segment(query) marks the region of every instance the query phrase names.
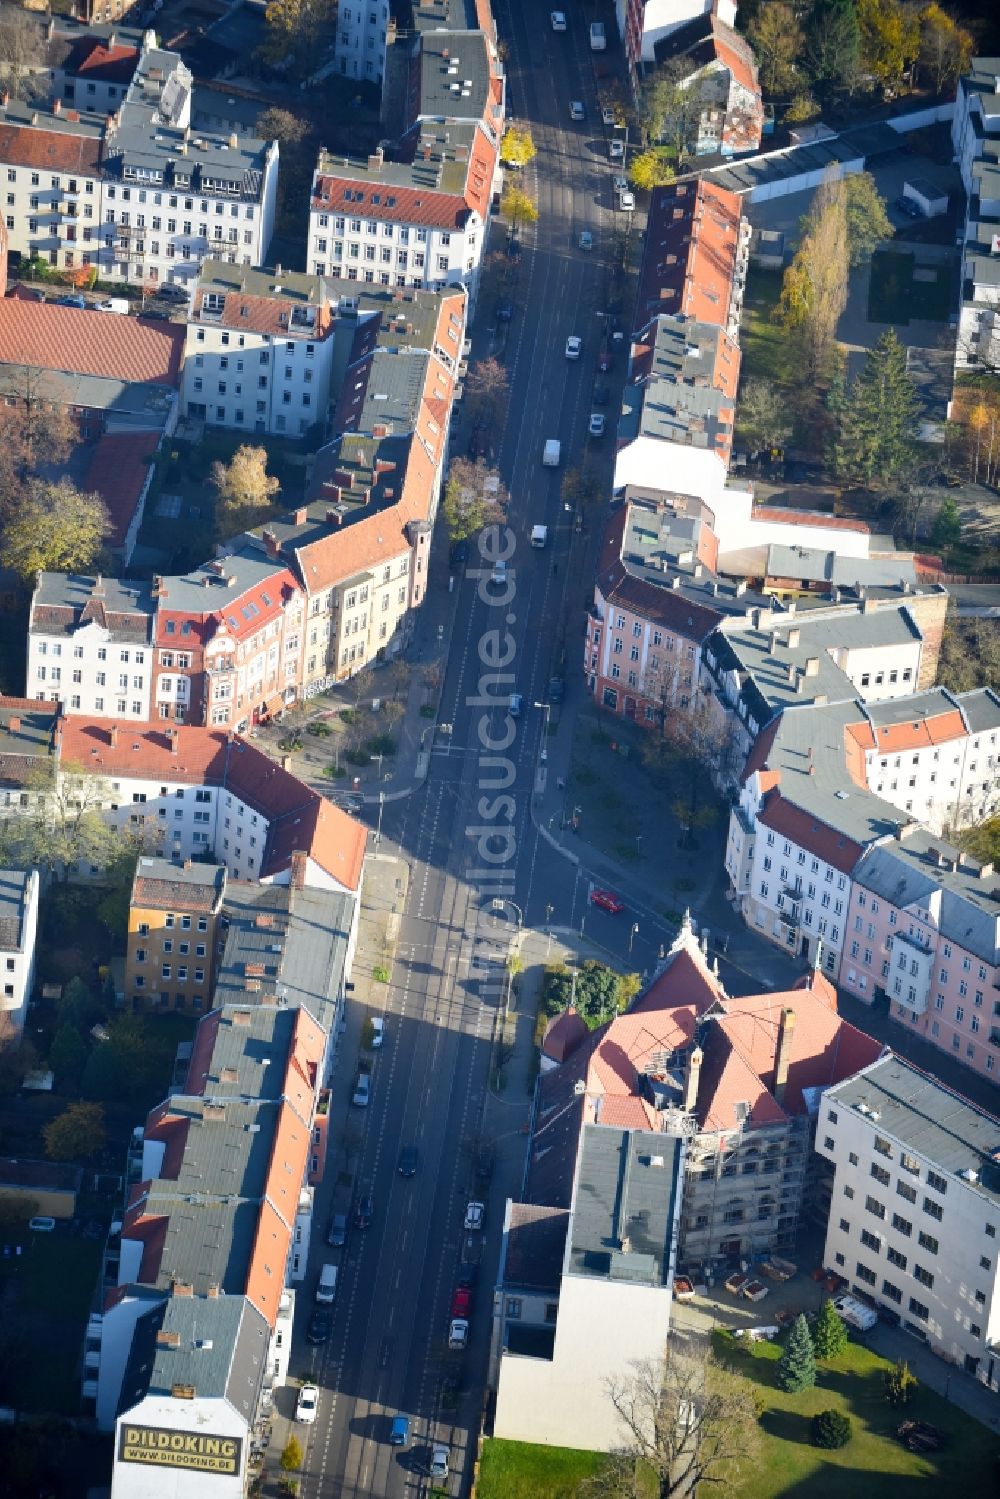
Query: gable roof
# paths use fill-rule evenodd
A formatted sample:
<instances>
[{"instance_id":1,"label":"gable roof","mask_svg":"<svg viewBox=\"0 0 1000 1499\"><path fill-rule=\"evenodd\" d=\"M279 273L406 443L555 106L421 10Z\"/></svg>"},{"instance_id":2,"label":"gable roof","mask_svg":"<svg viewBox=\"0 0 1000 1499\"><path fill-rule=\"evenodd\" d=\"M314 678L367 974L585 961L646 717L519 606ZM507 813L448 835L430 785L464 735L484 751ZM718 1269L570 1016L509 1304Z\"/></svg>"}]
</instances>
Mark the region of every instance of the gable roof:
<instances>
[{"instance_id":1,"label":"gable roof","mask_svg":"<svg viewBox=\"0 0 1000 1499\"><path fill-rule=\"evenodd\" d=\"M63 171L91 177L100 177L102 146L101 137L91 129L79 134L66 129L50 129L7 121L0 124L0 161L12 167L22 166L52 171Z\"/></svg>"},{"instance_id":2,"label":"gable roof","mask_svg":"<svg viewBox=\"0 0 1000 1499\"><path fill-rule=\"evenodd\" d=\"M741 208L739 196L724 189L705 177L652 190L633 326L640 330L657 312L683 313L707 323L724 327L728 324L732 290L740 243Z\"/></svg>"},{"instance_id":3,"label":"gable roof","mask_svg":"<svg viewBox=\"0 0 1000 1499\"><path fill-rule=\"evenodd\" d=\"M27 365L36 368L123 380L132 383L149 383L177 388L185 335L183 325L111 315L52 303L40 303L5 297L0 300L0 364Z\"/></svg>"},{"instance_id":4,"label":"gable roof","mask_svg":"<svg viewBox=\"0 0 1000 1499\"><path fill-rule=\"evenodd\" d=\"M110 529L106 539L111 546L123 546L150 473L150 463L157 450L159 434L147 432L104 433L96 443L82 486L85 491L98 493L106 506L110 520Z\"/></svg>"}]
</instances>

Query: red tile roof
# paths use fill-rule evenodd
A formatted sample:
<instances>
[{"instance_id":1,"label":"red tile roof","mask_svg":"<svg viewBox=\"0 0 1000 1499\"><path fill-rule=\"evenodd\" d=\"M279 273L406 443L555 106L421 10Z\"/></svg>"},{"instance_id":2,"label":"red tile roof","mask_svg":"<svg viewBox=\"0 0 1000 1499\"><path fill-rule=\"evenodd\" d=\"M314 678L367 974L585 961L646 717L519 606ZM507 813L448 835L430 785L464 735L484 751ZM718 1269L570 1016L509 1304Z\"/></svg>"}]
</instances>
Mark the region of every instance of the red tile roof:
<instances>
[{"instance_id":1,"label":"red tile roof","mask_svg":"<svg viewBox=\"0 0 1000 1499\"><path fill-rule=\"evenodd\" d=\"M83 37L75 44L61 66L65 72L82 76L88 80L98 79L105 82L128 84L133 77L140 55L136 48L122 45L107 45L99 38Z\"/></svg>"},{"instance_id":2,"label":"red tile roof","mask_svg":"<svg viewBox=\"0 0 1000 1499\"><path fill-rule=\"evenodd\" d=\"M158 435L154 433L118 433L103 435L96 444L82 485L83 491L99 493L109 513L111 527L107 539L112 546L121 546L125 539L150 472L150 462L158 447Z\"/></svg>"},{"instance_id":3,"label":"red tile roof","mask_svg":"<svg viewBox=\"0 0 1000 1499\"><path fill-rule=\"evenodd\" d=\"M757 819L758 823L769 828L820 858L844 874L850 874L862 851L862 846L819 820L809 811L782 798L779 788L768 793Z\"/></svg>"},{"instance_id":4,"label":"red tile roof","mask_svg":"<svg viewBox=\"0 0 1000 1499\"><path fill-rule=\"evenodd\" d=\"M852 517L841 517L814 511L767 506L757 506L752 509L751 519L782 523L792 526L820 526L833 530L849 531L870 534L872 529L866 522Z\"/></svg>"},{"instance_id":5,"label":"red tile roof","mask_svg":"<svg viewBox=\"0 0 1000 1499\"><path fill-rule=\"evenodd\" d=\"M685 181L652 191L634 323L639 330L658 312L683 313L710 324L723 326L727 323L739 244L740 198L703 178L697 182Z\"/></svg>"},{"instance_id":6,"label":"red tile roof","mask_svg":"<svg viewBox=\"0 0 1000 1499\"><path fill-rule=\"evenodd\" d=\"M234 291L224 294L222 310L204 321L211 326L221 326L244 331L269 334L282 338L298 338L304 341L321 341L333 333L333 321L329 305L317 306L315 323L312 329L290 322L290 313L296 306L305 305L279 293L270 297ZM194 312L201 312L206 295L219 295L218 287L208 285L197 289L194 300Z\"/></svg>"},{"instance_id":7,"label":"red tile roof","mask_svg":"<svg viewBox=\"0 0 1000 1499\"><path fill-rule=\"evenodd\" d=\"M688 600L682 593L644 580L630 573L621 559L628 516L628 506L622 505L611 517L606 528L599 559L597 585L609 606L619 606L668 629L683 638L700 643L705 641L724 617L721 612Z\"/></svg>"},{"instance_id":8,"label":"red tile roof","mask_svg":"<svg viewBox=\"0 0 1000 1499\"><path fill-rule=\"evenodd\" d=\"M410 224L455 231L464 229L470 211L464 195L442 192L432 187L416 189L405 187L390 187L378 183L370 184L356 178L325 175L317 180L311 202L313 209L340 214L351 214L387 222Z\"/></svg>"},{"instance_id":9,"label":"red tile roof","mask_svg":"<svg viewBox=\"0 0 1000 1499\"><path fill-rule=\"evenodd\" d=\"M0 299L0 362L121 380L126 382L159 384L177 388L185 335L184 325L167 322L153 322L65 306L8 298Z\"/></svg>"},{"instance_id":10,"label":"red tile roof","mask_svg":"<svg viewBox=\"0 0 1000 1499\"><path fill-rule=\"evenodd\" d=\"M10 167L23 166L54 171L63 171L93 177L99 176L102 151L102 139L92 134L78 134L65 130L49 130L34 126L0 122L0 160Z\"/></svg>"}]
</instances>

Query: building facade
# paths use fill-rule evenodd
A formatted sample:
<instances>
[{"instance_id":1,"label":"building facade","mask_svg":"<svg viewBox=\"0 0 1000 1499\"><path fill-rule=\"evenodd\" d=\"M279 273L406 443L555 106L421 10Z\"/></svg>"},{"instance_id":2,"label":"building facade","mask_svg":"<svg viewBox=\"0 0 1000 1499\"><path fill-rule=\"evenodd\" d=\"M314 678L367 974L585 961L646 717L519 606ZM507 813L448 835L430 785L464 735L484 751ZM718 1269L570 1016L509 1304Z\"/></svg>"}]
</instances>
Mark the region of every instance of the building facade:
<instances>
[{"instance_id":1,"label":"building facade","mask_svg":"<svg viewBox=\"0 0 1000 1499\"><path fill-rule=\"evenodd\" d=\"M41 573L32 598L28 629L27 688L30 698L59 702L66 712L143 722L150 718L154 613L151 592L147 584L70 574Z\"/></svg>"},{"instance_id":2,"label":"building facade","mask_svg":"<svg viewBox=\"0 0 1000 1499\"><path fill-rule=\"evenodd\" d=\"M901 1059L889 1055L823 1095L815 1148L832 1169L832 1198L823 1264L846 1278L854 1291L943 1357L996 1390L1000 1387L1000 1286L997 1243L1000 1230L1000 1176L996 1148L1000 1123Z\"/></svg>"},{"instance_id":3,"label":"building facade","mask_svg":"<svg viewBox=\"0 0 1000 1499\"><path fill-rule=\"evenodd\" d=\"M385 72L387 44L390 26L389 0L347 0L337 8L337 26L334 56L338 73L354 81L365 81L382 87Z\"/></svg>"},{"instance_id":4,"label":"building facade","mask_svg":"<svg viewBox=\"0 0 1000 1499\"><path fill-rule=\"evenodd\" d=\"M0 1048L18 1042L23 1032L27 1010L34 989L35 953L40 885L38 871L0 870L0 1018Z\"/></svg>"},{"instance_id":5,"label":"building facade","mask_svg":"<svg viewBox=\"0 0 1000 1499\"><path fill-rule=\"evenodd\" d=\"M130 898L124 983L125 1005L135 1010L173 1010L196 1014L205 1013L213 990L219 933L218 928L226 886L226 869L222 866L187 861L180 865L159 857L143 856L138 860Z\"/></svg>"}]
</instances>

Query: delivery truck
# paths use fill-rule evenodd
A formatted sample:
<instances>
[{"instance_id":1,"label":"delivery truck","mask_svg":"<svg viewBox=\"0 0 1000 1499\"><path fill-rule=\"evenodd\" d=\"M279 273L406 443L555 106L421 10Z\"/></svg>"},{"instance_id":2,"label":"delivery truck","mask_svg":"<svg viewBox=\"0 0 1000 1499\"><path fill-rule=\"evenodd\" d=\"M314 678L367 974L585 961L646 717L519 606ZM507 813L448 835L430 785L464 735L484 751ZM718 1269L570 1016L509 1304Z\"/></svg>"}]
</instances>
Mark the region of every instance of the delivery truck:
<instances>
[{"instance_id":1,"label":"delivery truck","mask_svg":"<svg viewBox=\"0 0 1000 1499\"><path fill-rule=\"evenodd\" d=\"M545 441L543 452L542 462L544 466L548 466L555 467L559 465L561 454L561 444L559 440L555 439L549 439Z\"/></svg>"},{"instance_id":2,"label":"delivery truck","mask_svg":"<svg viewBox=\"0 0 1000 1499\"><path fill-rule=\"evenodd\" d=\"M530 540L532 547L543 548L547 545L547 527L544 525L533 525L531 532Z\"/></svg>"}]
</instances>

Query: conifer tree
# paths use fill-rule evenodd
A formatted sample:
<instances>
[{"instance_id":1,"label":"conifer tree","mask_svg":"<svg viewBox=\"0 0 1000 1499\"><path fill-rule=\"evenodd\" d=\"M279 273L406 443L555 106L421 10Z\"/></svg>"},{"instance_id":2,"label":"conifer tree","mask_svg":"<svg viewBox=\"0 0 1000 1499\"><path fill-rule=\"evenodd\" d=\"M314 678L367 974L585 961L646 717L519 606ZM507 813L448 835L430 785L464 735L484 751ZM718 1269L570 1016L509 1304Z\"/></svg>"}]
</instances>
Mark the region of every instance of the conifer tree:
<instances>
[{"instance_id":1,"label":"conifer tree","mask_svg":"<svg viewBox=\"0 0 1000 1499\"><path fill-rule=\"evenodd\" d=\"M813 1346L816 1357L826 1359L835 1357L844 1351L848 1342L848 1335L844 1324L830 1299L825 1299L812 1333Z\"/></svg>"},{"instance_id":2,"label":"conifer tree","mask_svg":"<svg viewBox=\"0 0 1000 1499\"><path fill-rule=\"evenodd\" d=\"M813 1386L817 1382L813 1344L804 1314L800 1313L792 1327L778 1366L777 1377L781 1388L790 1393L796 1393Z\"/></svg>"}]
</instances>

